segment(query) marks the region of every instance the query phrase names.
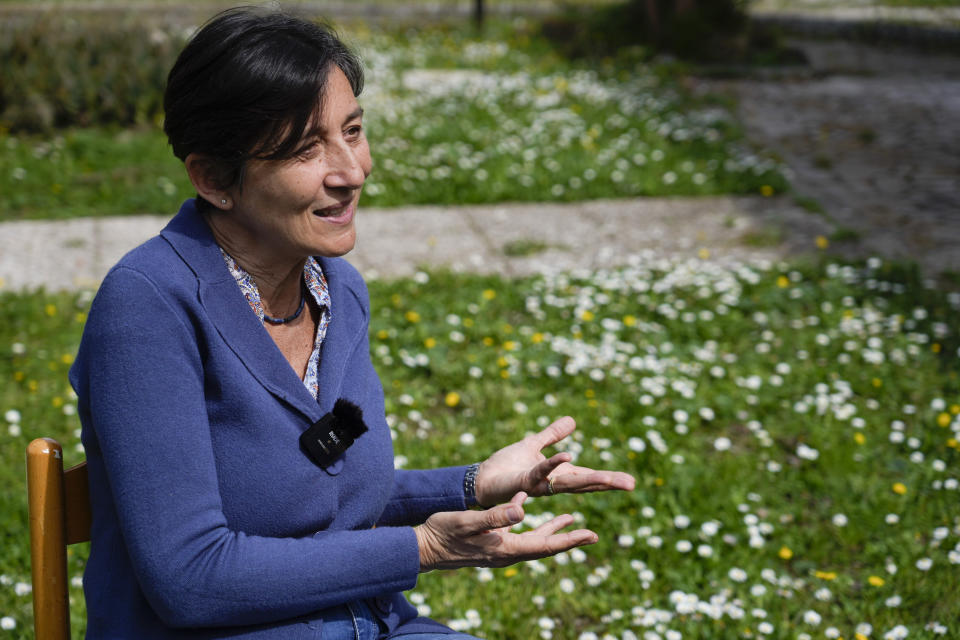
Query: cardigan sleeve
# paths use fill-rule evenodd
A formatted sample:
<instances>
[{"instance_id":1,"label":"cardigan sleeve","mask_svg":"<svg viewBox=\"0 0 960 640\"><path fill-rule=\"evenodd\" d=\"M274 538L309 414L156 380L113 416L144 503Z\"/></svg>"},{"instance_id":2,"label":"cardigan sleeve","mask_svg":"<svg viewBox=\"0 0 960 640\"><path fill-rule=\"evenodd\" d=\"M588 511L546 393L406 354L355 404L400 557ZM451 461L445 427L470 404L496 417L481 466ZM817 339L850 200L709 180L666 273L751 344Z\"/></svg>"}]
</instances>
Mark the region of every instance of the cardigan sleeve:
<instances>
[{"instance_id":1,"label":"cardigan sleeve","mask_svg":"<svg viewBox=\"0 0 960 640\"><path fill-rule=\"evenodd\" d=\"M441 511L461 511L466 509L463 485L467 466L457 466L426 470L396 470L393 493L379 521L378 526L419 525L434 513Z\"/></svg>"},{"instance_id":2,"label":"cardigan sleeve","mask_svg":"<svg viewBox=\"0 0 960 640\"><path fill-rule=\"evenodd\" d=\"M223 512L204 394L203 370L196 332L186 313L145 274L122 266L109 273L93 305L71 379L77 390L91 464L102 465L107 487L92 487L92 498L113 511L124 543L131 567L148 602L164 623L174 628L268 623L297 616L355 599L414 588L419 570L419 552L412 528L386 526L356 531L323 531L303 538L275 538L251 535L230 528Z\"/></svg>"}]
</instances>

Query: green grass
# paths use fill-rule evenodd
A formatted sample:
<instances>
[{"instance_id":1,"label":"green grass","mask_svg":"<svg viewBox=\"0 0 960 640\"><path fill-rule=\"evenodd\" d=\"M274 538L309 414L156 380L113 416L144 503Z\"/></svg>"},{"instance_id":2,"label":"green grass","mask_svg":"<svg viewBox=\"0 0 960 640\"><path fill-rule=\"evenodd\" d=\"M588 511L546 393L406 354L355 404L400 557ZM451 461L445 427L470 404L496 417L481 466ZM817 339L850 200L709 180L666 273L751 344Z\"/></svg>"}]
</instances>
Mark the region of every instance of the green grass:
<instances>
[{"instance_id":1,"label":"green grass","mask_svg":"<svg viewBox=\"0 0 960 640\"><path fill-rule=\"evenodd\" d=\"M838 227L831 235L830 239L834 242L838 243L851 242L858 242L863 235L858 231L848 227Z\"/></svg>"},{"instance_id":2,"label":"green grass","mask_svg":"<svg viewBox=\"0 0 960 640\"><path fill-rule=\"evenodd\" d=\"M8 219L49 218L167 212L173 211L183 199L193 194L182 163L174 157L161 131L153 130L118 130L74 129L52 137L6 137L0 141L4 145L0 157L0 217Z\"/></svg>"},{"instance_id":3,"label":"green grass","mask_svg":"<svg viewBox=\"0 0 960 640\"><path fill-rule=\"evenodd\" d=\"M372 206L485 203L508 201L569 201L612 197L757 193L763 190L784 191L787 186L777 162L742 145L742 134L729 109L709 98L692 97L676 82L675 67L649 66L637 50L591 65L563 61L535 32L535 25L522 19L492 24L482 39L461 28L441 27L392 34L357 26L349 33L368 66L367 88L361 97L376 167L365 189L365 203ZM194 193L157 126L137 130L70 129L51 136L0 134L0 220L169 212Z\"/></svg>"},{"instance_id":4,"label":"green grass","mask_svg":"<svg viewBox=\"0 0 960 640\"><path fill-rule=\"evenodd\" d=\"M960 7L960 0L880 0L879 4L890 6L896 6L922 8L955 7Z\"/></svg>"},{"instance_id":5,"label":"green grass","mask_svg":"<svg viewBox=\"0 0 960 640\"><path fill-rule=\"evenodd\" d=\"M622 269L522 280L432 272L397 281L372 282L371 351L383 379L399 464L413 467L470 462L564 414L577 417L580 435L566 446L585 465L627 469L639 479L634 493L557 497L530 503L528 525L549 513L573 512L602 536L599 544L580 553L499 570L469 570L423 575L412 599L433 616L485 638L637 638L652 630L681 632L683 638L854 638L860 624L872 624L874 639L903 624L913 639L960 635L960 501L957 494L960 463L960 337L956 323L960 294L929 288L914 269L873 260L866 264L723 265L694 259L634 264ZM0 437L0 473L6 486L0 529L0 613L17 624L7 637L30 638L29 595L17 595L29 581L22 451L33 436L55 435L65 443L67 465L79 460L75 401L67 388L66 371L77 344L89 296L0 293L0 410L7 412ZM82 628L82 596L73 586L75 633ZM71 557L70 576L79 576L86 551L81 545ZM936 635L933 622L944 626L947 636Z\"/></svg>"},{"instance_id":6,"label":"green grass","mask_svg":"<svg viewBox=\"0 0 960 640\"><path fill-rule=\"evenodd\" d=\"M543 252L551 248L551 245L535 239L524 238L509 242L505 244L502 250L505 255L509 257L525 257L535 255ZM569 248L564 249L569 251Z\"/></svg>"}]
</instances>

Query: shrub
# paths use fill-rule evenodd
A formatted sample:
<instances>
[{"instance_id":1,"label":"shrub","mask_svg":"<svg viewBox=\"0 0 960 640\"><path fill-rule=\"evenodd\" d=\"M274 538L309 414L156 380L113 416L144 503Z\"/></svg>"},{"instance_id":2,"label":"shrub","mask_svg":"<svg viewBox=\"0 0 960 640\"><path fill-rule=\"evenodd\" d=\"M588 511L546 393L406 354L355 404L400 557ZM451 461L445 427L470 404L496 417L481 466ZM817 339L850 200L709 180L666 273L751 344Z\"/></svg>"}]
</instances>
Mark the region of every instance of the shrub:
<instances>
[{"instance_id":1,"label":"shrub","mask_svg":"<svg viewBox=\"0 0 960 640\"><path fill-rule=\"evenodd\" d=\"M724 63L749 61L796 62L794 52L784 50L776 29L751 23L747 13L745 0L628 0L589 13L574 11L566 15L546 18L542 25L542 33L570 57L609 56L624 48L642 46L647 52L666 52L683 59L708 63Z\"/></svg>"},{"instance_id":2,"label":"shrub","mask_svg":"<svg viewBox=\"0 0 960 640\"><path fill-rule=\"evenodd\" d=\"M57 127L108 124L125 126L158 120L162 114L162 95L167 73L184 41L184 35L171 28L138 24L128 17L114 22L53 15L44 15L9 25L0 32L0 127L14 131L48 131Z\"/></svg>"}]
</instances>

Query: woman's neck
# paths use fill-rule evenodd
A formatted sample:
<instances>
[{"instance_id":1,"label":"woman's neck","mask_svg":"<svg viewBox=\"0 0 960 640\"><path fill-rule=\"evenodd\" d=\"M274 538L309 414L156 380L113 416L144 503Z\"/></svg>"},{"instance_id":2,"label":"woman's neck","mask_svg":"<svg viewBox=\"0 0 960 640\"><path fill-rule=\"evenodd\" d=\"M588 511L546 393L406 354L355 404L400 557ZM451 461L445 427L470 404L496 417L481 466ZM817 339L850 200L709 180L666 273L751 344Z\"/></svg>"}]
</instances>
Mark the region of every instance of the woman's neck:
<instances>
[{"instance_id":1,"label":"woman's neck","mask_svg":"<svg viewBox=\"0 0 960 640\"><path fill-rule=\"evenodd\" d=\"M265 314L275 317L285 317L295 312L299 306L302 295L302 279L306 258L296 258L292 259L288 256L273 255L268 244L251 237L240 228L217 214L204 216L218 245L238 263L240 267L252 277L258 288Z\"/></svg>"}]
</instances>

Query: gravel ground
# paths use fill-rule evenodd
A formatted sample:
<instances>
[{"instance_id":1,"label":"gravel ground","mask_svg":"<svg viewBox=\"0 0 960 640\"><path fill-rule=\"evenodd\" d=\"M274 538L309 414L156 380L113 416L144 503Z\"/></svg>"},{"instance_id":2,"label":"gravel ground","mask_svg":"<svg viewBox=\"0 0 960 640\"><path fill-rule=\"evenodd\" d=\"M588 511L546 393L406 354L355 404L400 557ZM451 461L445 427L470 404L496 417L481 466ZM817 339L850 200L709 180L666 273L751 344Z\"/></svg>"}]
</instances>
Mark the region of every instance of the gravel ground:
<instances>
[{"instance_id":1,"label":"gravel ground","mask_svg":"<svg viewBox=\"0 0 960 640\"><path fill-rule=\"evenodd\" d=\"M739 114L750 141L759 148L775 150L790 169L795 192L818 202L832 231L847 239L831 249L851 258L872 255L919 262L929 274L960 271L960 57L927 56L906 51L829 41L792 42L807 54L811 66L769 79L748 78L723 81L704 81L698 89L732 93L739 101Z\"/></svg>"}]
</instances>

